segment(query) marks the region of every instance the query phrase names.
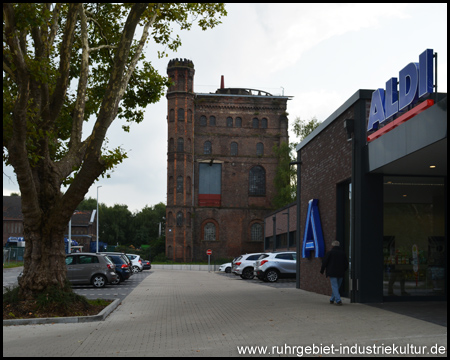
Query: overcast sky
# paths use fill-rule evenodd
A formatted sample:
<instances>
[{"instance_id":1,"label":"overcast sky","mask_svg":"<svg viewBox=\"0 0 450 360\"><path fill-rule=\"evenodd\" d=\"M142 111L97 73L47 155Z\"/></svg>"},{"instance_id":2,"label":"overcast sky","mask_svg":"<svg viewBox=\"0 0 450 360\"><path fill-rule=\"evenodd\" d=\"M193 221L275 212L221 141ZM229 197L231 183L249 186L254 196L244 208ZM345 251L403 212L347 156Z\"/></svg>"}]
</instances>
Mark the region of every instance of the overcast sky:
<instances>
[{"instance_id":1,"label":"overcast sky","mask_svg":"<svg viewBox=\"0 0 450 360\"><path fill-rule=\"evenodd\" d=\"M221 74L225 79L225 87L241 87L265 90L275 95L294 96L288 103L289 118L291 122L297 117L308 120L314 116L322 122L359 89L384 88L386 81L392 77L398 77L398 72L410 62L418 62L419 54L429 47L438 53L438 92L447 92L447 4L226 4L228 15L218 27L203 32L197 27L189 32L179 32L183 44L177 53L169 52L169 58L157 59L156 51L162 49L152 44L146 50L148 57L159 72L165 75L169 59L184 58L192 60L195 66L194 91L198 93L214 92L220 85ZM144 123L132 124L130 133L124 133L121 129L122 122L113 123L107 135L111 147L121 145L128 153L129 158L116 168L109 179L104 178L93 184L85 197L97 198L97 186L103 186L98 190L99 202L107 205L126 204L131 212L139 211L147 205L152 206L160 202L166 203L167 101L164 96L159 103L147 106ZM3 166L3 170L12 180L3 175L3 194L8 195L12 192L20 192L12 168ZM84 133L85 138L93 126L88 124ZM297 141L291 133L290 141Z\"/></svg>"}]
</instances>

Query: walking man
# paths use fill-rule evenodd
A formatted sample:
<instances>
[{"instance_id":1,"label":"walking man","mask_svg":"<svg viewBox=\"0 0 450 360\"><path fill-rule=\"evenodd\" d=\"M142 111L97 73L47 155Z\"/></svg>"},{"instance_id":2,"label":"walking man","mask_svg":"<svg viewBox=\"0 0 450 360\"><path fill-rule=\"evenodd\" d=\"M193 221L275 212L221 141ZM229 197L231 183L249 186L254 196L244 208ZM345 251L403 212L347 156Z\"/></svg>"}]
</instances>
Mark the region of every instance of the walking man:
<instances>
[{"instance_id":1,"label":"walking man","mask_svg":"<svg viewBox=\"0 0 450 360\"><path fill-rule=\"evenodd\" d=\"M322 260L322 266L320 272L322 275L326 269L326 277L330 278L332 293L330 300L330 304L336 303L336 305L342 305L339 290L342 283L345 272L348 268L348 261L347 257L345 253L340 247L339 241L332 241L332 249L326 253Z\"/></svg>"}]
</instances>

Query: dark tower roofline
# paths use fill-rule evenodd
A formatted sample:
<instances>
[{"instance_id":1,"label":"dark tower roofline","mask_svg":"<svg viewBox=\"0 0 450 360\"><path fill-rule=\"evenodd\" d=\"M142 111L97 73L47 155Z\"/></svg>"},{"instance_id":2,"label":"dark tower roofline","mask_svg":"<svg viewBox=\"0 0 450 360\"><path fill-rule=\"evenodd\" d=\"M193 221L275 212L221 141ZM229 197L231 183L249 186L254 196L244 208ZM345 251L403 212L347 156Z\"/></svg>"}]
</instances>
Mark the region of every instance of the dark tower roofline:
<instances>
[{"instance_id":1,"label":"dark tower roofline","mask_svg":"<svg viewBox=\"0 0 450 360\"><path fill-rule=\"evenodd\" d=\"M183 67L194 68L194 65L192 61L188 59L180 59L176 58L169 61L167 69L175 67Z\"/></svg>"}]
</instances>

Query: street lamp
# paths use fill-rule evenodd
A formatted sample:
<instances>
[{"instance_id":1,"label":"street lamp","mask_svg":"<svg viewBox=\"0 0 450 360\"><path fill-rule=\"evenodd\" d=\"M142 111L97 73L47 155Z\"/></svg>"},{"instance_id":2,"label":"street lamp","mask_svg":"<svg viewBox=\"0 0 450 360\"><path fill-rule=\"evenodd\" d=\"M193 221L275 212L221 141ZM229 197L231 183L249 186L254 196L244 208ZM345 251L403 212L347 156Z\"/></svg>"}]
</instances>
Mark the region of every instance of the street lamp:
<instances>
[{"instance_id":1,"label":"street lamp","mask_svg":"<svg viewBox=\"0 0 450 360\"><path fill-rule=\"evenodd\" d=\"M99 234L99 220L98 203L98 189L103 186L97 186L97 216L96 233L97 237L96 238L96 251L98 254L98 250Z\"/></svg>"}]
</instances>

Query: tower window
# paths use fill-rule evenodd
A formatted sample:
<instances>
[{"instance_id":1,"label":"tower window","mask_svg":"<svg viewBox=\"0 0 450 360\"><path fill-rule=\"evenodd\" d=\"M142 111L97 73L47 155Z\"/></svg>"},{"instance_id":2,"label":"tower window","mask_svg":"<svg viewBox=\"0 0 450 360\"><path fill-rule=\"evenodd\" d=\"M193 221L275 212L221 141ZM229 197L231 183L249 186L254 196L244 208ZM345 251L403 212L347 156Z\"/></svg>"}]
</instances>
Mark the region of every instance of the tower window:
<instances>
[{"instance_id":1,"label":"tower window","mask_svg":"<svg viewBox=\"0 0 450 360\"><path fill-rule=\"evenodd\" d=\"M240 128L242 127L242 119L239 117L238 116L235 120L235 127Z\"/></svg>"},{"instance_id":2,"label":"tower window","mask_svg":"<svg viewBox=\"0 0 450 360\"><path fill-rule=\"evenodd\" d=\"M267 128L268 126L268 120L265 118L264 117L261 121L261 128Z\"/></svg>"},{"instance_id":3,"label":"tower window","mask_svg":"<svg viewBox=\"0 0 450 360\"><path fill-rule=\"evenodd\" d=\"M263 167L259 166L255 166L250 170L249 177L249 195L254 196L265 196L265 171Z\"/></svg>"},{"instance_id":4,"label":"tower window","mask_svg":"<svg viewBox=\"0 0 450 360\"><path fill-rule=\"evenodd\" d=\"M210 116L210 126L216 126L216 120L215 116Z\"/></svg>"},{"instance_id":5,"label":"tower window","mask_svg":"<svg viewBox=\"0 0 450 360\"><path fill-rule=\"evenodd\" d=\"M207 120L206 116L202 115L200 118L200 126L207 126Z\"/></svg>"},{"instance_id":6,"label":"tower window","mask_svg":"<svg viewBox=\"0 0 450 360\"><path fill-rule=\"evenodd\" d=\"M178 114L177 119L178 121L182 121L186 120L184 118L184 109L180 108L178 110L177 116Z\"/></svg>"},{"instance_id":7,"label":"tower window","mask_svg":"<svg viewBox=\"0 0 450 360\"><path fill-rule=\"evenodd\" d=\"M237 156L238 154L238 144L236 142L232 142L230 146L230 155L233 156Z\"/></svg>"},{"instance_id":8,"label":"tower window","mask_svg":"<svg viewBox=\"0 0 450 360\"><path fill-rule=\"evenodd\" d=\"M169 120L170 122L174 122L175 120L175 114L174 109L170 109L169 114Z\"/></svg>"},{"instance_id":9,"label":"tower window","mask_svg":"<svg viewBox=\"0 0 450 360\"><path fill-rule=\"evenodd\" d=\"M262 225L258 223L254 223L251 227L251 241L263 241L263 229Z\"/></svg>"},{"instance_id":10,"label":"tower window","mask_svg":"<svg viewBox=\"0 0 450 360\"><path fill-rule=\"evenodd\" d=\"M252 127L255 128L259 128L259 119L257 118L253 118L252 123Z\"/></svg>"},{"instance_id":11,"label":"tower window","mask_svg":"<svg viewBox=\"0 0 450 360\"><path fill-rule=\"evenodd\" d=\"M177 152L183 152L184 150L184 139L180 137L179 139L178 137L177 146Z\"/></svg>"},{"instance_id":12,"label":"tower window","mask_svg":"<svg viewBox=\"0 0 450 360\"><path fill-rule=\"evenodd\" d=\"M263 143L259 142L261 143L257 143L256 148L256 152L257 156L263 156L264 154L264 147Z\"/></svg>"},{"instance_id":13,"label":"tower window","mask_svg":"<svg viewBox=\"0 0 450 360\"><path fill-rule=\"evenodd\" d=\"M233 127L233 119L230 117L229 116L226 120L227 127Z\"/></svg>"},{"instance_id":14,"label":"tower window","mask_svg":"<svg viewBox=\"0 0 450 360\"><path fill-rule=\"evenodd\" d=\"M212 145L210 141L206 141L204 144L204 155L210 155L212 152Z\"/></svg>"},{"instance_id":15,"label":"tower window","mask_svg":"<svg viewBox=\"0 0 450 360\"><path fill-rule=\"evenodd\" d=\"M177 193L183 193L183 178L182 176L178 176L177 179Z\"/></svg>"},{"instance_id":16,"label":"tower window","mask_svg":"<svg viewBox=\"0 0 450 360\"><path fill-rule=\"evenodd\" d=\"M177 226L183 226L183 214L181 211L177 213L176 222L177 220Z\"/></svg>"},{"instance_id":17,"label":"tower window","mask_svg":"<svg viewBox=\"0 0 450 360\"><path fill-rule=\"evenodd\" d=\"M214 223L210 222L204 226L204 241L215 241L216 239L216 227Z\"/></svg>"}]
</instances>

